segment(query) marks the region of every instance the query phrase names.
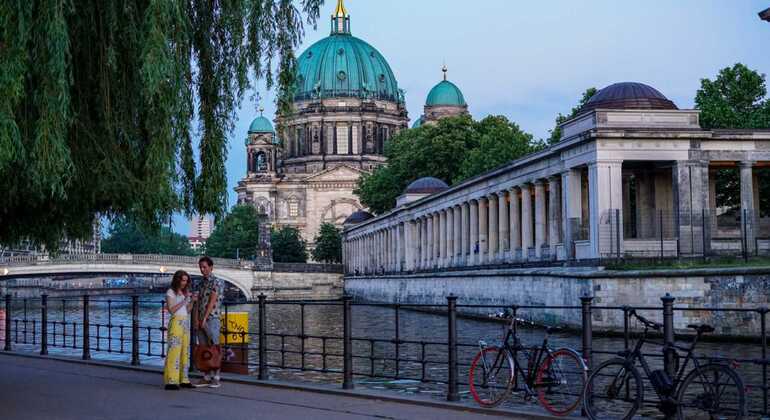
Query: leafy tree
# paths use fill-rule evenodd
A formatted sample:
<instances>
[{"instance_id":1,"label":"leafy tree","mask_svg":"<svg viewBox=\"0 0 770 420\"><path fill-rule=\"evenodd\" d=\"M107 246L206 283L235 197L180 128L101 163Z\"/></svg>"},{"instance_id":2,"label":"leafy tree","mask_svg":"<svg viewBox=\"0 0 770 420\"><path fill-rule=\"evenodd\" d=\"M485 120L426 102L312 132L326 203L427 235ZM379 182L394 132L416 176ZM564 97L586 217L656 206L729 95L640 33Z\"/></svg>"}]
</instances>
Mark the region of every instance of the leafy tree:
<instances>
[{"instance_id":1,"label":"leafy tree","mask_svg":"<svg viewBox=\"0 0 770 420\"><path fill-rule=\"evenodd\" d=\"M389 210L395 205L395 201L409 183L421 177L432 176L443 180L448 183L461 181L538 149L539 145L532 141L532 136L521 131L518 126L501 116L492 116L478 122L474 121L469 115L440 119L436 124L424 125L416 129L404 130L390 140L385 147L385 155L388 160L387 166L376 169L373 173L362 176L355 191L362 202L374 212L380 214Z\"/></svg>"},{"instance_id":2,"label":"leafy tree","mask_svg":"<svg viewBox=\"0 0 770 420\"><path fill-rule=\"evenodd\" d=\"M275 262L290 263L305 263L308 257L306 247L306 242L301 236L299 230L293 227L287 226L273 231L271 235L271 242L273 254L273 259Z\"/></svg>"},{"instance_id":3,"label":"leafy tree","mask_svg":"<svg viewBox=\"0 0 770 420\"><path fill-rule=\"evenodd\" d=\"M336 263L338 264L342 262L342 238L340 230L332 224L328 223L323 223L320 228L318 235L314 238L315 247L312 253L314 260L327 263Z\"/></svg>"},{"instance_id":4,"label":"leafy tree","mask_svg":"<svg viewBox=\"0 0 770 420\"><path fill-rule=\"evenodd\" d=\"M214 2L207 0L133 0L115 1L89 0L0 1L0 177L4 182L4 198L0 204L0 243L12 243L28 238L54 250L63 235L73 239L89 237L95 216L126 214L146 224L158 224L174 211L223 214L227 197L225 166L228 133L233 129L235 112L253 81L264 78L271 88L278 73L279 111L286 114L297 67L293 52L303 37L303 20L315 24L323 0L239 0ZM199 133L199 162L194 161L193 132Z\"/></svg>"},{"instance_id":5,"label":"leafy tree","mask_svg":"<svg viewBox=\"0 0 770 420\"><path fill-rule=\"evenodd\" d=\"M723 68L713 81L707 78L701 80L701 87L697 92L695 99L695 108L701 110L700 119L701 126L706 129L730 128L735 129L770 129L770 100L767 96L766 77L742 64L738 63L730 67ZM717 169L716 180L716 198L718 207L738 208L740 204L740 172L734 168ZM760 200L759 206L763 209L770 209L770 178L763 176L759 178Z\"/></svg>"},{"instance_id":6,"label":"leafy tree","mask_svg":"<svg viewBox=\"0 0 770 420\"><path fill-rule=\"evenodd\" d=\"M220 221L216 225L214 230L206 242L206 253L213 257L250 259L255 257L258 244L259 228L259 216L255 208L250 205L237 205Z\"/></svg>"},{"instance_id":7,"label":"leafy tree","mask_svg":"<svg viewBox=\"0 0 770 420\"><path fill-rule=\"evenodd\" d=\"M555 121L555 125L554 129L549 131L551 135L548 140L549 145L560 141L562 134L561 128L559 127L561 124L578 115L580 109L599 91L594 87L589 87L583 94L577 106L572 108L572 109L568 115L564 115L559 113Z\"/></svg>"},{"instance_id":8,"label":"leafy tree","mask_svg":"<svg viewBox=\"0 0 770 420\"><path fill-rule=\"evenodd\" d=\"M101 248L104 253L158 254L171 255L185 255L190 256L194 254L186 237L174 232L166 226L158 227L143 227L123 216L113 221L109 233L109 237L101 242Z\"/></svg>"}]
</instances>

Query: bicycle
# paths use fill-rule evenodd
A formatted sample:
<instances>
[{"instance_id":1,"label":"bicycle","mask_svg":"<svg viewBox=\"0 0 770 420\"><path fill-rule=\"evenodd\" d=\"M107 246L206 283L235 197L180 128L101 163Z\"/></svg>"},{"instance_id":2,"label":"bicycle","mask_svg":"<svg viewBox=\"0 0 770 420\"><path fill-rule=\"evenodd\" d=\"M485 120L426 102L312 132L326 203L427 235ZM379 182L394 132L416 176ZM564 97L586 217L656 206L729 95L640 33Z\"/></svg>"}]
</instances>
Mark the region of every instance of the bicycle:
<instances>
[{"instance_id":1,"label":"bicycle","mask_svg":"<svg viewBox=\"0 0 770 420\"><path fill-rule=\"evenodd\" d=\"M489 346L483 341L479 341L480 350L471 363L469 375L470 392L477 403L484 407L494 407L500 404L514 391L523 391L527 401L536 396L543 407L552 414L559 416L568 415L580 405L587 374L587 367L581 356L574 350L567 348L553 350L548 347L549 336L562 329L557 327L548 327L541 346L529 351L523 345L517 334L517 324L527 322L512 316L501 346ZM526 363L520 362L520 355L524 356Z\"/></svg>"},{"instance_id":2,"label":"bicycle","mask_svg":"<svg viewBox=\"0 0 770 420\"><path fill-rule=\"evenodd\" d=\"M696 331L696 335L690 347L663 344L663 353L676 373L673 378L664 370L651 370L642 351L642 347L648 340L648 330L660 331L663 325L649 320L633 311L629 313L644 325L644 330L634 349L618 352L619 357L605 361L594 370L587 381L583 399L585 412L590 419L631 419L644 402L644 388L641 375L636 366L637 360L659 398L658 409L668 418L675 416L679 419L742 419L746 411L745 390L741 378L733 368L722 363L710 361L703 365L692 355L701 335L715 331L712 326L691 324L687 327ZM688 352L680 367L677 349ZM690 361L695 367L684 377L685 370Z\"/></svg>"}]
</instances>

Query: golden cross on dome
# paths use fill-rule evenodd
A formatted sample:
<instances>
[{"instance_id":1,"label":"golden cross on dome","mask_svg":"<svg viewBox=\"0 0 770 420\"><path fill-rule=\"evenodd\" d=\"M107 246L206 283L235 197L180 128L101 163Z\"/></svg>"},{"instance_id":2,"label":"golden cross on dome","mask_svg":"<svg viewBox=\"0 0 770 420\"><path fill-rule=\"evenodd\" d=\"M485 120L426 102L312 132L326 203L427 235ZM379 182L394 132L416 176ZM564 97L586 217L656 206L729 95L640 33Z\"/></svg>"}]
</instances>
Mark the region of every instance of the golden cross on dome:
<instances>
[{"instance_id":1,"label":"golden cross on dome","mask_svg":"<svg viewBox=\"0 0 770 420\"><path fill-rule=\"evenodd\" d=\"M344 0L338 0L335 12L335 16L338 17L343 17L343 18L347 16L347 12L345 7L344 4Z\"/></svg>"}]
</instances>

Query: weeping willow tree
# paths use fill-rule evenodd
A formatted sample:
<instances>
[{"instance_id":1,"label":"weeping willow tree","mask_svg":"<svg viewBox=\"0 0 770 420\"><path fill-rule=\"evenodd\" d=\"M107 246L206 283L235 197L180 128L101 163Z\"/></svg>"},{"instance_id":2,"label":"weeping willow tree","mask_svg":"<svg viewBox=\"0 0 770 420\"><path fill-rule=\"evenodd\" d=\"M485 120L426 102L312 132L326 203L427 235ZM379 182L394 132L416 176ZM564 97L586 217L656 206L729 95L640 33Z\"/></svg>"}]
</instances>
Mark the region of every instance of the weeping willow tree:
<instances>
[{"instance_id":1,"label":"weeping willow tree","mask_svg":"<svg viewBox=\"0 0 770 420\"><path fill-rule=\"evenodd\" d=\"M226 206L227 186L225 168L228 134L232 131L237 108L256 80L265 80L268 88L277 87L279 112L288 111L296 63L293 51L300 43L304 24L316 24L322 0L5 0L0 3L0 177L3 192L0 198L0 243L10 244L26 238L54 249L61 237L82 238L91 235L91 223L97 215L126 215L151 225L159 223L175 211L221 214ZM199 144L199 154L194 154L194 136Z\"/></svg>"}]
</instances>

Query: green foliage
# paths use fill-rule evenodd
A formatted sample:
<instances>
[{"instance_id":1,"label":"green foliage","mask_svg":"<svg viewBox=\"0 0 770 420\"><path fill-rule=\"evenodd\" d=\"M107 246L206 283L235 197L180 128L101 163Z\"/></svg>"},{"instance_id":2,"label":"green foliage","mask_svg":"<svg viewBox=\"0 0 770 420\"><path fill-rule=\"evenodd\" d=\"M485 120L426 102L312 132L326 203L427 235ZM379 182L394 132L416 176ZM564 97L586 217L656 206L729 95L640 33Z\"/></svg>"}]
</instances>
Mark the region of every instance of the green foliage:
<instances>
[{"instance_id":1,"label":"green foliage","mask_svg":"<svg viewBox=\"0 0 770 420\"><path fill-rule=\"evenodd\" d=\"M355 191L362 203L379 215L394 207L396 199L403 191L409 183L421 177L430 176L441 179L448 183L456 183L501 165L536 150L542 146L532 140L532 136L521 131L517 125L510 122L503 116L490 116L479 122L474 121L469 115L440 119L436 125L424 125L418 128L402 131L385 144L385 155L388 160L387 166L376 169L373 173L362 176Z\"/></svg>"},{"instance_id":2,"label":"green foliage","mask_svg":"<svg viewBox=\"0 0 770 420\"><path fill-rule=\"evenodd\" d=\"M250 205L237 205L220 221L216 225L213 232L206 242L206 254L212 257L251 259L255 257L259 238L259 216L255 208Z\"/></svg>"},{"instance_id":3,"label":"green foliage","mask_svg":"<svg viewBox=\"0 0 770 420\"><path fill-rule=\"evenodd\" d=\"M306 242L301 236L299 230L293 227L287 226L273 231L271 235L271 242L273 254L273 261L281 263L305 263L308 257L306 247Z\"/></svg>"},{"instance_id":4,"label":"green foliage","mask_svg":"<svg viewBox=\"0 0 770 420\"><path fill-rule=\"evenodd\" d=\"M109 237L101 241L101 248L104 253L156 254L171 255L182 255L191 256L196 254L190 247L186 237L174 232L166 226L159 227L142 227L124 217L120 217L113 221L109 233Z\"/></svg>"},{"instance_id":5,"label":"green foliage","mask_svg":"<svg viewBox=\"0 0 770 420\"><path fill-rule=\"evenodd\" d=\"M707 78L701 80L701 87L695 96L695 108L701 110L700 119L701 126L706 129L770 129L770 100L767 96L766 80L765 76L739 63L722 69L713 81ZM740 174L738 168L717 169L716 176L716 195L717 207L740 208ZM760 199L759 208L770 209L770 177L759 177Z\"/></svg>"},{"instance_id":6,"label":"green foliage","mask_svg":"<svg viewBox=\"0 0 770 420\"><path fill-rule=\"evenodd\" d=\"M555 125L554 129L549 131L550 135L548 142L550 144L554 144L560 141L562 134L561 128L559 127L561 124L578 115L580 109L599 91L594 87L589 87L583 94L577 106L572 108L572 109L568 115L564 115L559 113L555 121Z\"/></svg>"},{"instance_id":7,"label":"green foliage","mask_svg":"<svg viewBox=\"0 0 770 420\"><path fill-rule=\"evenodd\" d=\"M334 263L338 264L342 262L342 236L340 230L332 224L328 223L323 223L320 228L318 235L314 238L315 246L312 254L314 260L327 263Z\"/></svg>"},{"instance_id":8,"label":"green foliage","mask_svg":"<svg viewBox=\"0 0 770 420\"><path fill-rule=\"evenodd\" d=\"M125 214L148 225L157 225L175 210L222 215L226 206L227 187L225 169L228 133L232 132L236 110L253 81L265 78L269 89L275 85L273 74L278 73L279 106L284 111L294 82L295 49L300 43L303 34L303 14L314 25L323 0L238 0L215 2L204 0L149 0L101 1L26 0L0 2L0 177L4 182L4 198L0 204L0 243L14 243L27 238L55 249L61 237L87 238L95 217ZM199 133L199 163L194 159L193 132Z\"/></svg>"}]
</instances>

